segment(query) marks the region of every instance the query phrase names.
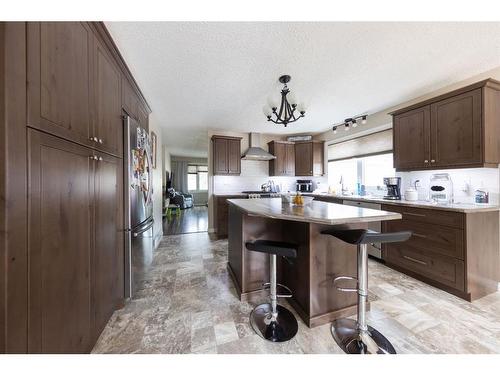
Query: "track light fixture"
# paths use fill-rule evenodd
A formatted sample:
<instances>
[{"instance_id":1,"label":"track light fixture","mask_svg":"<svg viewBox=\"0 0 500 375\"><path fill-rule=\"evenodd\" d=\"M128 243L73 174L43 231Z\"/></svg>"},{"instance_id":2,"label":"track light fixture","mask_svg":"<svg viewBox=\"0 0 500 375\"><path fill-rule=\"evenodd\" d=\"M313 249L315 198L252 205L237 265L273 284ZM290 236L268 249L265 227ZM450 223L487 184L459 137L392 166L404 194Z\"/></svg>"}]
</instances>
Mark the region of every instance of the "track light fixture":
<instances>
[{"instance_id":1,"label":"track light fixture","mask_svg":"<svg viewBox=\"0 0 500 375\"><path fill-rule=\"evenodd\" d=\"M334 134L337 134L337 129L341 127L342 126L344 126L344 130L347 131L352 127L353 128L357 127L359 123L364 124L362 125L366 124L368 114L364 114L364 115L353 116L353 117L345 119L344 122L337 124L333 125L332 129Z\"/></svg>"}]
</instances>

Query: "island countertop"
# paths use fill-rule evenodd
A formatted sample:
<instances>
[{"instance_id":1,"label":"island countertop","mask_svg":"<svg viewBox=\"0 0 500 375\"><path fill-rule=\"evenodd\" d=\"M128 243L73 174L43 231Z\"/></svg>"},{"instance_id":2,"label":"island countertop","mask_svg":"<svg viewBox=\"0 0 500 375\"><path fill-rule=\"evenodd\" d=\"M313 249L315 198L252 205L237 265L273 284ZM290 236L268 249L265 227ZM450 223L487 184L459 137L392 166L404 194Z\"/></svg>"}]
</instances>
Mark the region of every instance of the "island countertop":
<instances>
[{"instance_id":1,"label":"island countertop","mask_svg":"<svg viewBox=\"0 0 500 375\"><path fill-rule=\"evenodd\" d=\"M304 206L297 206L286 203L282 203L281 198L261 198L259 199L228 199L229 204L233 205L239 209L249 214L270 218L310 223L331 225L348 224L402 219L402 217L399 213L363 208L342 205L333 203L318 201L314 201Z\"/></svg>"}]
</instances>

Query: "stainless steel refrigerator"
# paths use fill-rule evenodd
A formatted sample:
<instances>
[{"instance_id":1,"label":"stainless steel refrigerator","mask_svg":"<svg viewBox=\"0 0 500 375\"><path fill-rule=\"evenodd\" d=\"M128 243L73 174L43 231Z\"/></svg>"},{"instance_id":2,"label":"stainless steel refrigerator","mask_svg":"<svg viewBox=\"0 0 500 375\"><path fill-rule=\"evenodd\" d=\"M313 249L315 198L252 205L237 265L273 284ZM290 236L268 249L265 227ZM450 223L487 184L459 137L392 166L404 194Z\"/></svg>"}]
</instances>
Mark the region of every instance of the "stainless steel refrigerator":
<instances>
[{"instance_id":1,"label":"stainless steel refrigerator","mask_svg":"<svg viewBox=\"0 0 500 375\"><path fill-rule=\"evenodd\" d=\"M153 255L153 222L152 181L151 146L147 130L141 128L137 121L126 115L124 119L125 139L125 165L124 177L126 234L125 243L125 294L128 299L133 297L140 282L139 276L151 264Z\"/></svg>"}]
</instances>

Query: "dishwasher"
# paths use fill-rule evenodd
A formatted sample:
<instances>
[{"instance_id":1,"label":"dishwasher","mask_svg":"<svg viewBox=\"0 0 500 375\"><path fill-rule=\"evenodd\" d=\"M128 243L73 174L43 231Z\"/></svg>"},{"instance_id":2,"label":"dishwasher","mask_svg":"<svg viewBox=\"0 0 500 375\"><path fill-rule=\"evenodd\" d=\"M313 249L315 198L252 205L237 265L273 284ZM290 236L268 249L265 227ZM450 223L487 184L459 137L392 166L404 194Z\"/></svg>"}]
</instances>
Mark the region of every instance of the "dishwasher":
<instances>
[{"instance_id":1,"label":"dishwasher","mask_svg":"<svg viewBox=\"0 0 500 375\"><path fill-rule=\"evenodd\" d=\"M354 201L348 200L343 200L343 204L345 205L372 209L381 210L381 204L365 202ZM381 243L373 243L368 245L368 254L378 259L382 259L381 248ZM368 229L379 232L381 232L381 222L379 221L377 222L372 222L368 223Z\"/></svg>"}]
</instances>

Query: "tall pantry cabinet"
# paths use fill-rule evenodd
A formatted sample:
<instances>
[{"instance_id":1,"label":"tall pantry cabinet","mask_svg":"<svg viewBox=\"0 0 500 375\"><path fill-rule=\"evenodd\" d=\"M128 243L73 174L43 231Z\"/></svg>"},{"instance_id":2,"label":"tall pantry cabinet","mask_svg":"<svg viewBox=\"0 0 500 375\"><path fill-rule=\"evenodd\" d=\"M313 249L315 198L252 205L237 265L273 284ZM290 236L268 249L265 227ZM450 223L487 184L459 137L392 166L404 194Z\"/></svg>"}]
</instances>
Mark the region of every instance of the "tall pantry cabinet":
<instances>
[{"instance_id":1,"label":"tall pantry cabinet","mask_svg":"<svg viewBox=\"0 0 500 375\"><path fill-rule=\"evenodd\" d=\"M15 214L7 209L2 217L6 232L6 262L1 264L3 275L0 286L5 288L5 295L0 294L3 312L0 316L0 352L54 353L84 353L89 352L115 309L124 304L124 269L123 114L129 112L123 104L125 100L135 103L139 112L149 114L150 110L103 24L80 22L38 22L34 23L1 23L0 31L3 65L11 67L14 76L5 69L0 73L5 75L4 96L11 94L27 100L11 100L0 112L6 152L10 159L3 171L6 178L1 192L6 202L18 204L19 209ZM8 234L15 229L14 224L24 222L28 225L15 241ZM25 41L24 49L11 51L6 45ZM15 111L25 112L26 116L7 121ZM121 87L125 81L129 90L125 96ZM14 129L23 138L9 136ZM18 89L6 91L9 85ZM24 176L24 184L18 175Z\"/></svg>"}]
</instances>

